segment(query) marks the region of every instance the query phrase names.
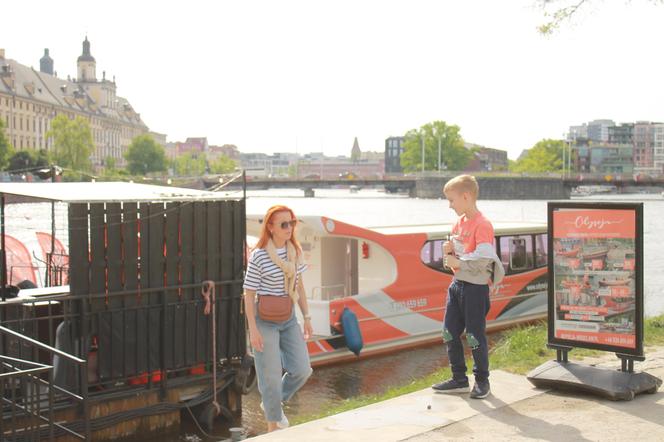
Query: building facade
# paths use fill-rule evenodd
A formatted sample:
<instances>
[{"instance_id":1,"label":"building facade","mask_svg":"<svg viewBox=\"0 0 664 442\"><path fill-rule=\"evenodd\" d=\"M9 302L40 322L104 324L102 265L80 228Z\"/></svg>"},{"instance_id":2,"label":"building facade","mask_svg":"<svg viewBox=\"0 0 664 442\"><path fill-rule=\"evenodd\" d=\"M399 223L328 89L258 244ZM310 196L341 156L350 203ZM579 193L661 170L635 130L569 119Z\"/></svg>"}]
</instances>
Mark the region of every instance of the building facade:
<instances>
[{"instance_id":1,"label":"building facade","mask_svg":"<svg viewBox=\"0 0 664 442\"><path fill-rule=\"evenodd\" d=\"M654 150L653 157L653 166L655 170L659 171L659 173L664 173L664 123L658 123L653 125Z\"/></svg>"},{"instance_id":2,"label":"building facade","mask_svg":"<svg viewBox=\"0 0 664 442\"><path fill-rule=\"evenodd\" d=\"M83 43L82 53L77 62L78 79L60 79L54 70L54 62L46 48L39 71L5 57L5 49L0 49L0 118L4 118L6 134L16 150L33 149L53 150L52 140L46 137L52 121L60 113L72 118L79 116L85 118L89 123L95 147L90 159L95 168L103 167L106 158L114 158L118 167L125 164L124 153L134 137L148 132L148 128L128 100L116 94L117 86L114 79L109 81L103 71L101 80L97 78L95 58L91 55L90 44L86 37Z\"/></svg>"},{"instance_id":3,"label":"building facade","mask_svg":"<svg viewBox=\"0 0 664 442\"><path fill-rule=\"evenodd\" d=\"M631 159L633 155L633 145L629 144L593 144L590 148L590 172L597 174L604 174L628 178L635 172Z\"/></svg>"},{"instance_id":4,"label":"building facade","mask_svg":"<svg viewBox=\"0 0 664 442\"><path fill-rule=\"evenodd\" d=\"M634 126L633 158L634 172L638 174L657 175L662 173L661 166L658 170L655 166L655 124L648 122L637 122Z\"/></svg>"},{"instance_id":5,"label":"building facade","mask_svg":"<svg viewBox=\"0 0 664 442\"><path fill-rule=\"evenodd\" d=\"M624 123L619 125L610 127L608 129L608 142L611 144L633 144L634 140L634 123Z\"/></svg>"},{"instance_id":6,"label":"building facade","mask_svg":"<svg viewBox=\"0 0 664 442\"><path fill-rule=\"evenodd\" d=\"M587 138L594 142L608 142L609 138L609 128L615 126L615 122L613 120L603 119L598 120L594 120L588 123L587 128Z\"/></svg>"},{"instance_id":7,"label":"building facade","mask_svg":"<svg viewBox=\"0 0 664 442\"><path fill-rule=\"evenodd\" d=\"M388 137L385 141L385 151L384 156L385 174L399 174L404 172L400 162L401 155L404 151L403 142L404 144L404 137Z\"/></svg>"},{"instance_id":8,"label":"building facade","mask_svg":"<svg viewBox=\"0 0 664 442\"><path fill-rule=\"evenodd\" d=\"M473 155L468 165L465 170L468 171L508 171L508 160L507 151L493 148L473 145L470 149Z\"/></svg>"}]
</instances>

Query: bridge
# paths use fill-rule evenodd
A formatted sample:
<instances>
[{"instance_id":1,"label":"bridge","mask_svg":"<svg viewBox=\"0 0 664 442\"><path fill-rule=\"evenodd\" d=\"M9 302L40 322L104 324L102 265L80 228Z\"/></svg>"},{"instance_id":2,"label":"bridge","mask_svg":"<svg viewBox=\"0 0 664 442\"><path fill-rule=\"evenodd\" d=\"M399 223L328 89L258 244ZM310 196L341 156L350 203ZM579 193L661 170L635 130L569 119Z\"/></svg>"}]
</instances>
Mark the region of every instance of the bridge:
<instances>
[{"instance_id":1,"label":"bridge","mask_svg":"<svg viewBox=\"0 0 664 442\"><path fill-rule=\"evenodd\" d=\"M664 177L641 179L615 177L604 175L580 175L564 178L559 175L542 175L496 174L477 173L475 175L480 185L481 198L488 199L569 199L572 190L578 186L603 185L614 185L618 192L629 191L630 187L664 187ZM322 179L287 178L247 178L247 190L265 190L277 188L289 188L302 189L306 196L315 197L315 189L330 188L349 188L353 186L360 188L374 188L381 187L390 192L408 192L410 196L422 198L440 198L443 185L458 173L447 172L443 174L431 173L403 176L388 176L381 178L344 178ZM243 182L237 181L228 184L228 188L240 188ZM218 184L218 180L204 181L208 187Z\"/></svg>"}]
</instances>

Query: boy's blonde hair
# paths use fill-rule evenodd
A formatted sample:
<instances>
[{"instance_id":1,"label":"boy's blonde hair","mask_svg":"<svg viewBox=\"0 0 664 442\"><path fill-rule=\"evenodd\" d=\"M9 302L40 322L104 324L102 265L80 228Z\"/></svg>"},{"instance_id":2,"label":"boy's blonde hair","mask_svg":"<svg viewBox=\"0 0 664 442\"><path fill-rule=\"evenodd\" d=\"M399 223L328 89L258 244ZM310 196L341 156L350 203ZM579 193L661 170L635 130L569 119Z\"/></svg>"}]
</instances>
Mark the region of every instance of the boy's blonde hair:
<instances>
[{"instance_id":1,"label":"boy's blonde hair","mask_svg":"<svg viewBox=\"0 0 664 442\"><path fill-rule=\"evenodd\" d=\"M469 175L460 175L453 178L446 183L443 188L443 193L446 193L451 190L462 193L467 192L477 199L479 195L479 186L474 176Z\"/></svg>"}]
</instances>

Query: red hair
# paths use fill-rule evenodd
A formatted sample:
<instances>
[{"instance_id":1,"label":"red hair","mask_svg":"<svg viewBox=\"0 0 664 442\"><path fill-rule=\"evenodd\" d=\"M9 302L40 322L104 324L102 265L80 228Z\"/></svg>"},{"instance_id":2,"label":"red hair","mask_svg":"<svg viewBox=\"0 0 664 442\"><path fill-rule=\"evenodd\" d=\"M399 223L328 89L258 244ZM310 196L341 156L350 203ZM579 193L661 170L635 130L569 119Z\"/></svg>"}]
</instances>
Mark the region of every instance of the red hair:
<instances>
[{"instance_id":1,"label":"red hair","mask_svg":"<svg viewBox=\"0 0 664 442\"><path fill-rule=\"evenodd\" d=\"M260 236L255 248L264 249L267 245L268 241L272 236L270 231L267 226L271 223L275 214L282 212L290 212L292 219L297 219L292 209L283 205L276 205L269 208L262 222ZM298 257L301 252L301 247L296 237L296 230L297 224L292 229L292 233L289 240L295 247Z\"/></svg>"}]
</instances>

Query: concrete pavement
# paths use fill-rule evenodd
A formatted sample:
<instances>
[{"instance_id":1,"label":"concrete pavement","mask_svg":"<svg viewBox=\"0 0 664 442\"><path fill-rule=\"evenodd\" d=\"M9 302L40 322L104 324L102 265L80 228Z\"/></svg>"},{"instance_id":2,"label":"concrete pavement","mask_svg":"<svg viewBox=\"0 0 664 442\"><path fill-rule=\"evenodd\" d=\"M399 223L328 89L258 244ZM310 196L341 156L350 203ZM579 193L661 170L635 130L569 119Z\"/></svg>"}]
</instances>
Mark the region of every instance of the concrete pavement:
<instances>
[{"instance_id":1,"label":"concrete pavement","mask_svg":"<svg viewBox=\"0 0 664 442\"><path fill-rule=\"evenodd\" d=\"M540 390L536 389L522 376L493 370L491 376L492 395L484 400L474 400L465 395L448 395L436 394L427 389L268 434L261 435L251 439L258 442L275 441L392 441L489 440L493 441L530 440L568 441L573 440L613 441L635 439L664 441L664 386L658 393L641 395L628 402L615 402L591 396ZM635 364L635 370L647 372L664 379L664 347L646 351L647 361ZM582 361L583 363L616 368L621 364L612 354L599 359Z\"/></svg>"}]
</instances>

